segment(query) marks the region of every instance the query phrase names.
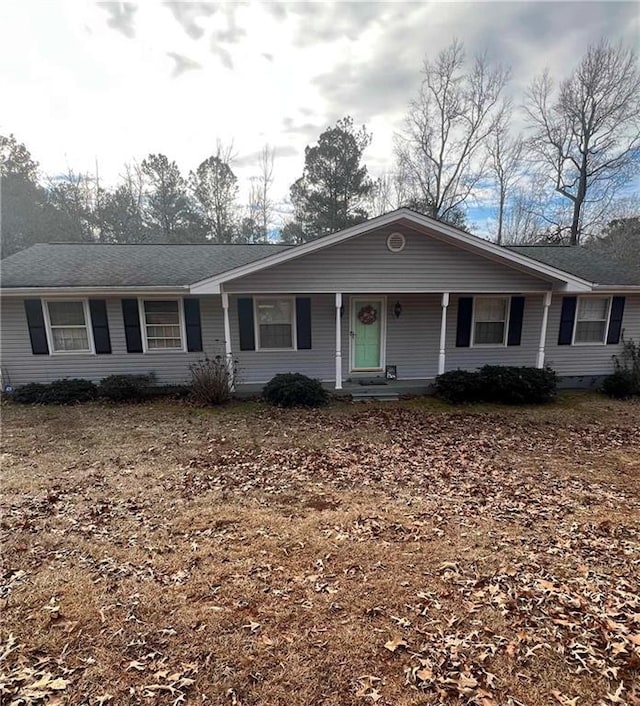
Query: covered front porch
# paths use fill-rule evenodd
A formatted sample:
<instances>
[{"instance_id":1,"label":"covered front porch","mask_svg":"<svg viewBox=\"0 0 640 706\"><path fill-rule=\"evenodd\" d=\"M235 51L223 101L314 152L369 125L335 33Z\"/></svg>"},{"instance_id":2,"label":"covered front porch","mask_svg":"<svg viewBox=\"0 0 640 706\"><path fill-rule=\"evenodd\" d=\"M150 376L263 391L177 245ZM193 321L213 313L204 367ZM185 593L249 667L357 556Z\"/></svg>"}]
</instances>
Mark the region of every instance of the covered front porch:
<instances>
[{"instance_id":1,"label":"covered front porch","mask_svg":"<svg viewBox=\"0 0 640 706\"><path fill-rule=\"evenodd\" d=\"M415 394L426 392L436 375L458 368L473 369L485 364L544 366L547 329L552 298L551 292L508 293L504 292L446 292L359 293L355 292L259 294L222 294L226 357L240 366L239 384L246 392L257 391L276 373L299 372L319 379L334 391L358 395L368 392Z\"/></svg>"}]
</instances>

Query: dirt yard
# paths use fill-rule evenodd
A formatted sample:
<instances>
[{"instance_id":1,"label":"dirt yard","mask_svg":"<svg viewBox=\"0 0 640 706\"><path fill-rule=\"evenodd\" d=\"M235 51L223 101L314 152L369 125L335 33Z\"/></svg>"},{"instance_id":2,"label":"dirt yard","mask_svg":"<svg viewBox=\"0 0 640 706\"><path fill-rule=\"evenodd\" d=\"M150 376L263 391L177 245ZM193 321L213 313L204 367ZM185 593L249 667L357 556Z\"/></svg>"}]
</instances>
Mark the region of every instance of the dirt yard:
<instances>
[{"instance_id":1,"label":"dirt yard","mask_svg":"<svg viewBox=\"0 0 640 706\"><path fill-rule=\"evenodd\" d=\"M479 706L640 704L640 404L611 402L592 394L568 394L545 409L475 408L456 410L426 399L384 404L337 404L323 411L281 411L246 402L218 410L202 410L180 403L59 408L3 406L0 704L218 704L222 705L475 704Z\"/></svg>"}]
</instances>

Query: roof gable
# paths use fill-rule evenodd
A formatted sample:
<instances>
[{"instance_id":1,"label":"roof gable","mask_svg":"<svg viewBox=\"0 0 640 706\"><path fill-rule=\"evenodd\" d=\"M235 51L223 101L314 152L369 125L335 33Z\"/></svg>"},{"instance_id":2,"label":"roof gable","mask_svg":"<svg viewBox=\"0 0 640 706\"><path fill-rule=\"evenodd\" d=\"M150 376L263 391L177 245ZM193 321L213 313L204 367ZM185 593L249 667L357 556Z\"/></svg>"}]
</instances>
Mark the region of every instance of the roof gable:
<instances>
[{"instance_id":1,"label":"roof gable","mask_svg":"<svg viewBox=\"0 0 640 706\"><path fill-rule=\"evenodd\" d=\"M507 266L546 280L558 283L560 288L570 288L577 291L590 291L592 283L577 276L509 250L477 236L472 235L456 228L405 208L372 219L366 222L273 255L259 262L247 264L217 275L212 276L195 283L190 287L193 293L212 293L219 292L224 283L291 260L304 257L312 253L384 227L391 229L395 226L406 226L422 232L426 235L442 240L458 247L478 254Z\"/></svg>"},{"instance_id":2,"label":"roof gable","mask_svg":"<svg viewBox=\"0 0 640 706\"><path fill-rule=\"evenodd\" d=\"M323 292L424 292L538 292L554 288L554 282L513 267L506 267L500 262L434 237L428 237L422 232L405 224L396 223L392 228L380 228L311 252L300 258L289 259L223 283L224 292L234 293ZM389 234L395 232L404 235L404 247L398 252L391 251L387 244Z\"/></svg>"}]
</instances>

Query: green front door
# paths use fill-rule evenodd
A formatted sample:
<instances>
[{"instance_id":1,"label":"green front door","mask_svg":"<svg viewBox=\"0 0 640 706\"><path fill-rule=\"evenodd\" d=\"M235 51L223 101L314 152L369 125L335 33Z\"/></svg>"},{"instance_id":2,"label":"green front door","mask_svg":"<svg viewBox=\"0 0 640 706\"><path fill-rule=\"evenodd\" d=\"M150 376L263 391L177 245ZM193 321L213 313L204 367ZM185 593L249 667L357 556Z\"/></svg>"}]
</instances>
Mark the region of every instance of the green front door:
<instances>
[{"instance_id":1,"label":"green front door","mask_svg":"<svg viewBox=\"0 0 640 706\"><path fill-rule=\"evenodd\" d=\"M357 370L380 370L382 366L382 339L384 320L384 300L380 299L365 298L353 300L352 317L352 369Z\"/></svg>"}]
</instances>

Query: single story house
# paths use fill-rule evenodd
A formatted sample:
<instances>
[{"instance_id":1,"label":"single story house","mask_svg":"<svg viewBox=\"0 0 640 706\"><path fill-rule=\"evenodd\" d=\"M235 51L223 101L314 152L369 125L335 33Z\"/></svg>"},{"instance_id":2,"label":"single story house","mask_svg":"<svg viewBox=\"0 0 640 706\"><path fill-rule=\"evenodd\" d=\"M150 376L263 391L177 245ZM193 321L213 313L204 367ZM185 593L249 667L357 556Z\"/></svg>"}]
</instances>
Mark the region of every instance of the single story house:
<instances>
[{"instance_id":1,"label":"single story house","mask_svg":"<svg viewBox=\"0 0 640 706\"><path fill-rule=\"evenodd\" d=\"M97 380L112 374L155 372L159 383L181 383L189 380L189 365L203 357L221 354L238 365L238 390L257 390L276 373L296 371L322 380L329 388L346 391L372 378L425 388L437 374L458 368L474 369L484 364L551 366L571 385L591 384L612 371L612 355L620 353L622 337L640 339L640 273L606 261L582 248L551 246L503 247L404 208L303 245L125 244L37 244L2 261L1 363L3 382L14 386L69 377Z\"/></svg>"}]
</instances>

